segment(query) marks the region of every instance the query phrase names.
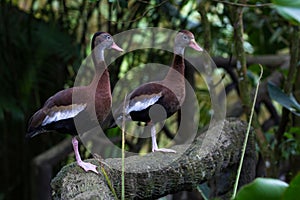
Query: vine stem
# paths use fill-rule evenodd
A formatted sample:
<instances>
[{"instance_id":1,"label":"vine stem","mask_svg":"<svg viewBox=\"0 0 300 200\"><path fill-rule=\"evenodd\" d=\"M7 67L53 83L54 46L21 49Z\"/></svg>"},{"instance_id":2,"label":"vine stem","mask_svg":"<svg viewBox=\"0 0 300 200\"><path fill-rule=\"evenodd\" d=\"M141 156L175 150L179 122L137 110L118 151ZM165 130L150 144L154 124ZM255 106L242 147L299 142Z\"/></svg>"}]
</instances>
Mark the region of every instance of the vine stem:
<instances>
[{"instance_id":1,"label":"vine stem","mask_svg":"<svg viewBox=\"0 0 300 200\"><path fill-rule=\"evenodd\" d=\"M126 93L125 96L123 106L123 111L122 128L122 164L121 181L121 199L124 200L125 198L125 106L127 95Z\"/></svg>"},{"instance_id":2,"label":"vine stem","mask_svg":"<svg viewBox=\"0 0 300 200\"><path fill-rule=\"evenodd\" d=\"M247 144L250 131L252 120L255 108L255 105L259 88L261 77L262 79L263 72L263 68L261 64L259 64L261 70L260 75L258 79L258 83L257 84L255 93L254 98L250 115L248 125L246 134L243 146L242 151L241 157L238 169L236 179L234 186L233 194L231 199L234 199L236 196L239 180L243 163Z\"/></svg>"},{"instance_id":3,"label":"vine stem","mask_svg":"<svg viewBox=\"0 0 300 200\"><path fill-rule=\"evenodd\" d=\"M101 170L104 176L106 181L107 181L107 183L113 194L116 200L118 200L118 197L115 191L109 178L103 166L101 166Z\"/></svg>"},{"instance_id":4,"label":"vine stem","mask_svg":"<svg viewBox=\"0 0 300 200\"><path fill-rule=\"evenodd\" d=\"M215 2L226 4L234 6L245 7L255 8L262 7L270 7L274 4L270 3L262 3L254 5L252 4L246 4L234 2L230 2L221 0L212 0Z\"/></svg>"}]
</instances>

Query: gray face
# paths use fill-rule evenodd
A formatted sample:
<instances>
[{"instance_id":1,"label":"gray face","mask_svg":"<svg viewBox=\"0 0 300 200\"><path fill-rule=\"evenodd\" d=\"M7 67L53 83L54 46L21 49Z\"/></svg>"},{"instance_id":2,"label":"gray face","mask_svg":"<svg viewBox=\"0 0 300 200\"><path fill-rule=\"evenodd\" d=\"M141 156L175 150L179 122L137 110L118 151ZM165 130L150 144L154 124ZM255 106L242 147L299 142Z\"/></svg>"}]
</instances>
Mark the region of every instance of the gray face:
<instances>
[{"instance_id":1,"label":"gray face","mask_svg":"<svg viewBox=\"0 0 300 200\"><path fill-rule=\"evenodd\" d=\"M106 48L104 49L108 48L108 49L112 46L113 42L113 39L111 35L107 33L103 33L101 34L95 38L94 43L94 45L95 47L99 45L99 43L101 48Z\"/></svg>"},{"instance_id":2,"label":"gray face","mask_svg":"<svg viewBox=\"0 0 300 200\"><path fill-rule=\"evenodd\" d=\"M190 43L192 39L193 39L195 38L191 36L181 32L179 32L176 37L175 39L175 43L176 45L181 47L185 47L189 46Z\"/></svg>"}]
</instances>

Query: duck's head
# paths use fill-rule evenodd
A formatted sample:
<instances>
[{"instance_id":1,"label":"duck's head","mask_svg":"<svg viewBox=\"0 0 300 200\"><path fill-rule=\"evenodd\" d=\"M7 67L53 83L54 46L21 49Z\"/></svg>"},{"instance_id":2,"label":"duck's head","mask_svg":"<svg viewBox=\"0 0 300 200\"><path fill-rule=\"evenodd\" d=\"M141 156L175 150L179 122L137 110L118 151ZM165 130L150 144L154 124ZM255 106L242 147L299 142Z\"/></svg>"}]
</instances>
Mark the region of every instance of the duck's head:
<instances>
[{"instance_id":1,"label":"duck's head","mask_svg":"<svg viewBox=\"0 0 300 200\"><path fill-rule=\"evenodd\" d=\"M197 51L203 51L203 49L199 46L195 40L194 34L189 31L185 30L182 30L178 32L175 38L175 51L177 48L178 53L183 54L184 48L186 47L190 47Z\"/></svg>"},{"instance_id":2,"label":"duck's head","mask_svg":"<svg viewBox=\"0 0 300 200\"><path fill-rule=\"evenodd\" d=\"M108 33L104 32L97 32L93 35L92 42L92 47L91 45L92 50L99 45L100 48L103 49L113 49L117 51L123 52L124 50L117 45L114 41L112 36Z\"/></svg>"}]
</instances>

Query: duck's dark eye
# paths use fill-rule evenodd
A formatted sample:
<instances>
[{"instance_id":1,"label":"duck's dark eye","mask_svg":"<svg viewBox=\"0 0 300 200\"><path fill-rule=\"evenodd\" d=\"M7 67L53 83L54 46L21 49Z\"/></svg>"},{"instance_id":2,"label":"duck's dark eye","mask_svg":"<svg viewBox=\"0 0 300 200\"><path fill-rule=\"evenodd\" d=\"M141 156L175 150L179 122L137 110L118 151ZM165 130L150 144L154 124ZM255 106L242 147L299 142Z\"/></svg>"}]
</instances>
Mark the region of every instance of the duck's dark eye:
<instances>
[{"instance_id":1,"label":"duck's dark eye","mask_svg":"<svg viewBox=\"0 0 300 200\"><path fill-rule=\"evenodd\" d=\"M188 40L188 38L185 34L183 37L184 40Z\"/></svg>"},{"instance_id":2,"label":"duck's dark eye","mask_svg":"<svg viewBox=\"0 0 300 200\"><path fill-rule=\"evenodd\" d=\"M111 39L111 36L108 35L107 37L106 35L106 39L109 40Z\"/></svg>"}]
</instances>

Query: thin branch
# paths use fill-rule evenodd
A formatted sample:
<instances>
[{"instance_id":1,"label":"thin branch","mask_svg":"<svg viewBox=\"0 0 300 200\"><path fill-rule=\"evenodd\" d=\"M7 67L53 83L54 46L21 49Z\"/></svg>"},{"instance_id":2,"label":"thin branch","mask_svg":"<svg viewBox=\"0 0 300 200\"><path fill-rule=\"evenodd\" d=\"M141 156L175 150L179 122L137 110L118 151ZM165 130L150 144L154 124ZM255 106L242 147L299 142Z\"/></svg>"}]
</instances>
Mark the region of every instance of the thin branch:
<instances>
[{"instance_id":1,"label":"thin branch","mask_svg":"<svg viewBox=\"0 0 300 200\"><path fill-rule=\"evenodd\" d=\"M244 41L243 37L244 33L243 22L243 15L244 7L237 7L235 8L231 7L230 9L232 26L234 27L234 40L235 52L237 59L237 68L238 76L239 80L238 85L240 92L240 98L242 102L243 110L247 117L251 114L251 108L250 108L252 100L250 97L250 90L249 81L247 75L247 63L246 56L244 48ZM255 130L258 143L263 156L265 160L269 160L273 161L273 155L269 146L266 138L262 130L256 114L254 112L253 121L253 126ZM241 2L246 2L245 0Z\"/></svg>"},{"instance_id":2,"label":"thin branch","mask_svg":"<svg viewBox=\"0 0 300 200\"><path fill-rule=\"evenodd\" d=\"M138 2L150 5L152 4L148 1L144 0L135 0Z\"/></svg>"},{"instance_id":3,"label":"thin branch","mask_svg":"<svg viewBox=\"0 0 300 200\"><path fill-rule=\"evenodd\" d=\"M299 27L293 27L293 29L290 38L290 54L291 56L290 61L290 65L288 73L287 78L284 84L284 91L286 94L290 94L292 92L294 83L295 83L299 58L298 59L299 53L299 42L300 44L299 38L300 30L299 32ZM278 129L275 134L276 140L275 152L277 157L276 161L281 159L281 154L280 147L284 136L283 136L288 124L289 120L290 111L287 109L283 107L282 110L282 114L281 121L280 121Z\"/></svg>"},{"instance_id":4,"label":"thin branch","mask_svg":"<svg viewBox=\"0 0 300 200\"><path fill-rule=\"evenodd\" d=\"M261 78L262 78L263 73L263 69L261 65L259 65L261 70L260 76L259 76L254 98L250 115L248 125L246 134L243 146L242 153L238 169L236 179L234 186L233 195L232 194L232 199L234 199L236 195L238 187L240 176L243 164L248 140L251 126L252 120L254 113L255 108L255 104L257 97L258 92Z\"/></svg>"},{"instance_id":5,"label":"thin branch","mask_svg":"<svg viewBox=\"0 0 300 200\"><path fill-rule=\"evenodd\" d=\"M125 110L127 95L127 93L126 93L124 98L123 107L123 111L122 128L122 171L121 175L122 179L121 182L122 180L121 186L122 184L121 195L121 199L124 200L125 198Z\"/></svg>"},{"instance_id":6,"label":"thin branch","mask_svg":"<svg viewBox=\"0 0 300 200\"><path fill-rule=\"evenodd\" d=\"M260 7L264 7L268 6L269 7L273 5L272 3L264 3L253 5L251 4L237 3L227 1L217 0L212 0L215 2L227 4L232 6L245 7L249 7L253 8Z\"/></svg>"},{"instance_id":7,"label":"thin branch","mask_svg":"<svg viewBox=\"0 0 300 200\"><path fill-rule=\"evenodd\" d=\"M204 49L209 53L210 53L211 47L211 29L210 27L211 25L208 19L207 10L206 8L208 7L207 2L208 1L203 1L203 2L199 4L198 9L199 14L200 12L201 18L201 22L203 25L204 33L203 37L205 38L204 43Z\"/></svg>"},{"instance_id":8,"label":"thin branch","mask_svg":"<svg viewBox=\"0 0 300 200\"><path fill-rule=\"evenodd\" d=\"M143 16L144 18L146 14L152 10L162 5L167 2L169 1L167 0L165 0L155 6L152 7L147 9L147 10L142 13L142 15L132 20L128 21L120 21L106 20L112 23L130 23L135 22L143 18Z\"/></svg>"}]
</instances>

